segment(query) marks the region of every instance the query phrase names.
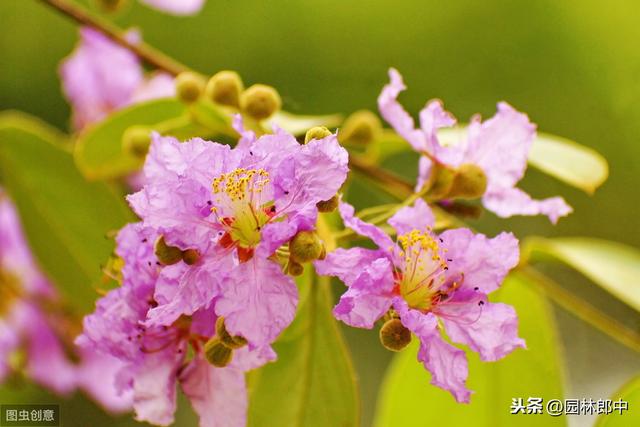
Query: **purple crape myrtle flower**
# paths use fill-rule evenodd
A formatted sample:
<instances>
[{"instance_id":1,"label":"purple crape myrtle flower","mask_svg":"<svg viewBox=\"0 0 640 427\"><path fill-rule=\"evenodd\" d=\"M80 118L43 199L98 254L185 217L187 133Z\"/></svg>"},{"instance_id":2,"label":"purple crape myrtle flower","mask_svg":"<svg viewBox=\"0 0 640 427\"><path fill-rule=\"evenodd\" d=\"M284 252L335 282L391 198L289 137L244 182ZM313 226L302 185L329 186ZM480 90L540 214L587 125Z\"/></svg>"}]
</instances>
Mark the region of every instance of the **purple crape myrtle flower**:
<instances>
[{"instance_id":1,"label":"purple crape myrtle flower","mask_svg":"<svg viewBox=\"0 0 640 427\"><path fill-rule=\"evenodd\" d=\"M297 303L297 289L292 279L284 273L276 255L278 248L287 243L299 232L314 229L318 211L315 204L332 198L346 179L348 168L348 155L333 135L301 145L293 136L279 129L258 138L252 133L242 129L240 121L236 118L236 126L242 138L236 148L195 138L183 143L173 138L154 135L144 168L145 184L142 190L128 197L129 204L142 219L144 225L163 237L167 243L180 249L197 251L199 259L189 267L172 266L164 270L165 274L178 275L174 297L151 310L146 325L152 327L170 325L181 317L212 306L217 316L223 316L229 333L247 339L250 349L272 343L294 317Z\"/></svg>"},{"instance_id":2,"label":"purple crape myrtle flower","mask_svg":"<svg viewBox=\"0 0 640 427\"><path fill-rule=\"evenodd\" d=\"M161 11L175 15L192 15L198 13L202 8L204 6L205 0L141 0L142 3Z\"/></svg>"},{"instance_id":3,"label":"purple crape myrtle flower","mask_svg":"<svg viewBox=\"0 0 640 427\"><path fill-rule=\"evenodd\" d=\"M393 242L382 230L355 217L353 207L343 202L339 209L345 225L362 235L368 237L379 247L375 250L362 248L338 249L328 254L325 260L315 262L317 274L338 276L348 287L334 310L334 316L353 327L372 328L375 322L383 317L397 319L421 341L418 358L432 375L432 384L451 392L458 402L469 402L471 393L466 386L468 368L465 353L442 338L441 329L445 330L452 342L466 345L480 354L480 358L485 361L498 360L517 348L526 346L524 341L518 337L516 312L510 305L488 302L487 295L499 287L508 271L518 264L519 252L517 239L511 233L503 233L491 239L466 229L448 230L437 236L432 230L434 217L426 203L419 198L413 206L401 208L388 222L398 233L397 242Z\"/></svg>"},{"instance_id":4,"label":"purple crape myrtle flower","mask_svg":"<svg viewBox=\"0 0 640 427\"><path fill-rule=\"evenodd\" d=\"M159 425L173 424L176 407L176 391L178 383L200 417L201 427L232 426L245 426L247 402L244 371L258 367L276 357L269 346L251 349L245 346L236 350L228 366L216 367L208 362L204 353L205 344L216 334L216 316L212 309L213 305L198 310L189 316L182 316L168 326L144 326L151 309L172 299L178 289L177 282L181 275L179 270L187 270L187 264L166 267L159 263L154 252L154 241L158 236L152 229L146 228L140 223L126 225L118 234L116 254L124 260L122 271L122 286L111 291L97 302L95 312L84 319L84 333L76 341L81 348L95 348L100 352L119 359L124 365L111 379L121 393L132 397L137 419Z\"/></svg>"},{"instance_id":5,"label":"purple crape myrtle flower","mask_svg":"<svg viewBox=\"0 0 640 427\"><path fill-rule=\"evenodd\" d=\"M119 361L109 356L100 356L90 349L78 353L74 351L68 329L69 319L52 309L61 302L52 286L36 265L22 231L16 209L0 188L0 383L13 373L21 373L37 383L59 394L68 394L77 388L83 389L106 409L117 412L128 410L130 404L127 398L118 396L115 388L97 379L90 371L98 369L105 374L114 373L119 367Z\"/></svg>"},{"instance_id":6,"label":"purple crape myrtle flower","mask_svg":"<svg viewBox=\"0 0 640 427\"><path fill-rule=\"evenodd\" d=\"M130 51L116 44L98 31L85 27L80 30L80 41L74 52L61 64L60 71L64 95L70 100L73 111L73 124L75 129L81 129L92 123L98 122L114 111L135 103L156 98L171 97L175 92L173 80L167 73L155 73L149 76L145 76L144 70L138 58ZM140 41L140 35L135 31L130 31L127 35L130 42Z\"/></svg>"},{"instance_id":7,"label":"purple crape myrtle flower","mask_svg":"<svg viewBox=\"0 0 640 427\"><path fill-rule=\"evenodd\" d=\"M413 118L407 113L397 100L399 93L406 89L401 76L397 70L391 68L389 72L390 82L383 89L378 99L379 110L383 118L421 155L419 169L418 191L429 180L439 165L456 168L464 164L472 164L480 167L488 180L482 200L485 207L501 217L509 217L515 215L546 215L554 224L561 217L569 214L573 209L560 197L554 197L536 201L515 185L523 178L527 165L528 154L537 130L525 114L519 112L505 102L499 103L496 115L483 123L478 116L473 117L467 129L466 137L452 144L447 144L438 137L438 129L453 127L457 122L451 114L444 110L441 102L437 100L430 101L420 113L420 127L416 129Z\"/></svg>"}]
</instances>

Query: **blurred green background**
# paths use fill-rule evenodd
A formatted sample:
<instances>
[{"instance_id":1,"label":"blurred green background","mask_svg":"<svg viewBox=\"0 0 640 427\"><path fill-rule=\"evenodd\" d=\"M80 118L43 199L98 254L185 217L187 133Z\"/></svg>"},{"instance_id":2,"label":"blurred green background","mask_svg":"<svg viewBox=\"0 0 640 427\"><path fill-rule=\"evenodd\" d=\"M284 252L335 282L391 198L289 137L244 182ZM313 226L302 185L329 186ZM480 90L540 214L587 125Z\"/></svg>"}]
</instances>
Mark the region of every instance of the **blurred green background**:
<instances>
[{"instance_id":1,"label":"blurred green background","mask_svg":"<svg viewBox=\"0 0 640 427\"><path fill-rule=\"evenodd\" d=\"M602 153L610 162L610 179L591 197L531 170L522 186L538 198L562 193L576 211L554 228L545 218L516 218L504 222L487 213L473 225L489 234L510 228L520 237L530 234L575 236L588 235L640 246L639 208L640 134L640 3L632 0L604 3L592 0L472 1L401 0L391 1L299 0L264 1L256 0L209 0L203 12L192 18L176 18L153 11L135 2L114 18L123 27L138 26L146 41L200 71L211 74L221 69L236 69L248 83L263 82L278 87L287 110L299 113L348 113L361 108L374 109L389 66L400 69L410 89L400 99L415 114L429 98L442 98L447 108L464 122L476 111L487 117L493 114L497 100L505 100L530 116L543 131L571 138ZM69 108L62 96L57 71L59 61L72 50L78 36L74 24L34 0L0 0L0 109L19 109L38 116L60 128L68 129ZM568 366L568 397L605 398L640 368L640 357L557 309ZM390 355L380 348L375 332L346 330L358 370L363 403L363 426L370 424L379 383ZM636 330L640 329L638 315L577 275L559 267L545 267L573 291L585 295L595 304ZM77 399L62 408L72 412L82 411L93 420L91 425L113 425L94 408ZM588 419L572 418L572 425L589 425ZM9 399L24 400L24 395L13 394ZM189 414L177 425L188 425Z\"/></svg>"}]
</instances>

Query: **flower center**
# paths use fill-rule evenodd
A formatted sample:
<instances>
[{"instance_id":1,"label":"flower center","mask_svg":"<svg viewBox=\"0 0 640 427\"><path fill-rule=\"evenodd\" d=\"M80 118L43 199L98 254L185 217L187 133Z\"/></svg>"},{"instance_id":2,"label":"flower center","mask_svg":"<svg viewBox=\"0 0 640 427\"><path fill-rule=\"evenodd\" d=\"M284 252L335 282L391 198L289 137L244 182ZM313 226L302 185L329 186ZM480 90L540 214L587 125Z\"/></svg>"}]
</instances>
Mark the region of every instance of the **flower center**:
<instances>
[{"instance_id":1,"label":"flower center","mask_svg":"<svg viewBox=\"0 0 640 427\"><path fill-rule=\"evenodd\" d=\"M437 242L428 231L413 230L397 238L401 248L399 255L402 259L396 277L396 284L400 294L411 308L426 311L430 310L440 299L442 293L440 289L445 281L444 271L448 268L440 253L441 251Z\"/></svg>"},{"instance_id":2,"label":"flower center","mask_svg":"<svg viewBox=\"0 0 640 427\"><path fill-rule=\"evenodd\" d=\"M219 221L227 231L227 238L234 244L244 248L251 248L256 246L260 240L261 229L271 218L275 212L275 207L272 202L272 191L268 172L263 169L249 169L239 168L227 173L223 174L213 180L212 189L215 198L214 205L210 210L217 215Z\"/></svg>"}]
</instances>

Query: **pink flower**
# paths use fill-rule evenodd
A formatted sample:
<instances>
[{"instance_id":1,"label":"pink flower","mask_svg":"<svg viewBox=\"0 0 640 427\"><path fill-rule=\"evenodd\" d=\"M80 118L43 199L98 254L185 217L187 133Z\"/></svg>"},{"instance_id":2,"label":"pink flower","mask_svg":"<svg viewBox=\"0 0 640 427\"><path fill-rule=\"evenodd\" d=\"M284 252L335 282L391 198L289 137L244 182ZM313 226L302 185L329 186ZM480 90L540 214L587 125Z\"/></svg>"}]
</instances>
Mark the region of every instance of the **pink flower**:
<instances>
[{"instance_id":1,"label":"pink flower","mask_svg":"<svg viewBox=\"0 0 640 427\"><path fill-rule=\"evenodd\" d=\"M128 197L131 206L142 219L145 226L164 236L167 243L183 250L192 249L200 254L198 261L190 266L176 264L163 270L163 274L178 276L174 296L170 299L157 298L159 305L150 311L147 326L169 325L181 316L212 306L216 314L224 317L229 333L244 337L252 348L270 344L294 318L297 300L297 290L291 278L283 273L282 266L273 258L277 249L288 242L300 231L313 229L317 216L317 203L329 199L336 194L347 176L347 153L338 143L334 135L301 146L293 136L281 130L258 138L240 130L245 137L236 148L197 139L182 143L173 138L155 135L144 168L146 184L142 190Z\"/></svg>"},{"instance_id":2,"label":"pink flower","mask_svg":"<svg viewBox=\"0 0 640 427\"><path fill-rule=\"evenodd\" d=\"M101 33L89 28L81 28L80 33L81 39L75 50L61 65L60 71L64 93L71 103L73 111L73 124L76 129L81 129L88 125L102 120L106 115L133 103L156 98L173 96L174 92L173 80L169 75L161 73L145 78L143 67L137 57L128 50L114 43ZM128 38L134 42L141 38L137 32L129 31Z\"/></svg>"},{"instance_id":3,"label":"pink flower","mask_svg":"<svg viewBox=\"0 0 640 427\"><path fill-rule=\"evenodd\" d=\"M102 375L102 381L112 381L122 395L131 397L138 420L160 425L169 425L173 422L176 405L176 391L178 383L200 417L201 427L213 427L221 425L245 426L247 401L244 373L274 359L275 355L269 346L250 349L246 346L235 350L230 364L223 368L215 367L206 361L203 351L204 344L215 335L216 316L211 308L199 309L189 316L183 316L168 326L144 326L152 308L173 298L177 290L176 281L180 276L178 270L186 269L185 265L164 267L158 263L154 253L154 242L158 236L150 229L138 223L123 227L117 238L117 254L126 261L122 270L123 284L98 301L95 312L85 318L83 334L76 341L82 349L94 348L101 353L118 359L123 365L111 378Z\"/></svg>"},{"instance_id":4,"label":"pink flower","mask_svg":"<svg viewBox=\"0 0 640 427\"><path fill-rule=\"evenodd\" d=\"M560 196L536 201L515 185L523 178L527 165L528 152L535 137L535 125L531 123L525 114L520 113L504 102L498 103L498 111L495 116L483 123L478 116L473 117L468 127L466 137L453 145L443 145L438 137L437 130L455 125L456 121L452 115L444 110L440 101L430 101L420 113L420 128L415 128L414 120L397 101L398 94L406 89L401 76L396 69L389 69L390 83L384 87L378 99L379 110L384 119L392 125L396 132L410 143L414 150L421 154L418 187L420 188L430 177L435 163L455 167L468 163L479 166L485 173L487 180L486 190L482 198L484 206L501 217L507 217L515 215L547 215L552 222L556 223L559 217L568 215L572 210Z\"/></svg>"},{"instance_id":5,"label":"pink flower","mask_svg":"<svg viewBox=\"0 0 640 427\"><path fill-rule=\"evenodd\" d=\"M19 370L35 382L60 394L69 394L77 388L83 388L99 403L107 409L116 412L127 411L131 406L127 397L118 396L114 387L103 381L97 382L94 374L88 371L94 368L106 373L118 366L119 362L111 357L99 355L90 349L77 354L80 362L76 364L68 355L75 352L67 326L69 322L62 311L53 309L60 302L57 293L38 268L24 237L16 210L0 188L0 383L15 369ZM23 365L16 366L8 364L14 353L25 353Z\"/></svg>"},{"instance_id":6,"label":"pink flower","mask_svg":"<svg viewBox=\"0 0 640 427\"><path fill-rule=\"evenodd\" d=\"M391 316L397 316L405 327L418 337L421 343L418 358L432 374L432 384L451 392L458 402L469 402L470 392L465 386L468 371L466 358L463 351L445 341L441 335L439 321L443 325L451 341L468 346L479 354L483 361L496 361L525 343L517 334L517 317L512 307L504 304L488 302L487 295L499 287L508 271L518 263L518 242L511 233L503 233L492 239L465 229L448 230L439 235L432 233L433 215L425 202L419 199L414 206L401 209L388 221L398 232L398 244L394 243L382 230L355 217L353 207L345 203L340 204L340 213L346 226L369 238L377 245L378 249L338 249L329 254L326 259L315 263L318 274L338 276L348 287L333 312L337 318L354 327L369 328L392 309Z\"/></svg>"},{"instance_id":7,"label":"pink flower","mask_svg":"<svg viewBox=\"0 0 640 427\"><path fill-rule=\"evenodd\" d=\"M159 10L176 15L192 15L200 11L204 5L205 0L141 0L141 2Z\"/></svg>"}]
</instances>

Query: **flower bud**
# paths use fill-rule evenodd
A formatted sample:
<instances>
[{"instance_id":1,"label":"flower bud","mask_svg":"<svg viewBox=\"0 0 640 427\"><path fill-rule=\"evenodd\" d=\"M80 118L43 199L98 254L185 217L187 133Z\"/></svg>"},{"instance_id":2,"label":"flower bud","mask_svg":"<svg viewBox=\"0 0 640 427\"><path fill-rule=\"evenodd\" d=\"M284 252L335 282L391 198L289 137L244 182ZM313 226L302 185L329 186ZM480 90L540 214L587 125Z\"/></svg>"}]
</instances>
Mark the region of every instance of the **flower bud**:
<instances>
[{"instance_id":1,"label":"flower bud","mask_svg":"<svg viewBox=\"0 0 640 427\"><path fill-rule=\"evenodd\" d=\"M448 196L452 198L460 198L473 199L481 197L485 192L487 185L487 178L483 170L475 164L468 163L462 165L456 170Z\"/></svg>"},{"instance_id":2,"label":"flower bud","mask_svg":"<svg viewBox=\"0 0 640 427\"><path fill-rule=\"evenodd\" d=\"M289 243L290 259L300 264L318 259L322 253L323 244L318 235L315 231L299 231L292 239Z\"/></svg>"},{"instance_id":3,"label":"flower bud","mask_svg":"<svg viewBox=\"0 0 640 427\"><path fill-rule=\"evenodd\" d=\"M288 273L293 276L298 276L302 275L304 271L304 266L290 259L288 265Z\"/></svg>"},{"instance_id":4,"label":"flower bud","mask_svg":"<svg viewBox=\"0 0 640 427\"><path fill-rule=\"evenodd\" d=\"M406 347L411 342L411 333L402 323L399 319L395 318L387 321L380 330L379 335L382 345L390 351L399 351Z\"/></svg>"},{"instance_id":5,"label":"flower bud","mask_svg":"<svg viewBox=\"0 0 640 427\"><path fill-rule=\"evenodd\" d=\"M325 201L318 202L316 205L318 209L319 212L326 213L333 212L338 207L339 203L339 197L338 195L334 195L333 197Z\"/></svg>"},{"instance_id":6,"label":"flower bud","mask_svg":"<svg viewBox=\"0 0 640 427\"><path fill-rule=\"evenodd\" d=\"M225 326L224 319L221 315L216 321L216 333L222 344L231 349L238 349L246 345L247 341L244 337L240 336L234 336L230 335Z\"/></svg>"},{"instance_id":7,"label":"flower bud","mask_svg":"<svg viewBox=\"0 0 640 427\"><path fill-rule=\"evenodd\" d=\"M175 79L175 84L177 97L183 102L189 104L195 102L200 96L204 89L204 84L203 80L200 76L192 72L186 71L179 74Z\"/></svg>"},{"instance_id":8,"label":"flower bud","mask_svg":"<svg viewBox=\"0 0 640 427\"><path fill-rule=\"evenodd\" d=\"M255 84L242 93L240 100L240 106L242 111L255 119L260 120L266 119L275 113L280 110L282 102L279 94L273 87L260 84Z\"/></svg>"},{"instance_id":9,"label":"flower bud","mask_svg":"<svg viewBox=\"0 0 640 427\"><path fill-rule=\"evenodd\" d=\"M310 141L316 139L314 140L319 140L331 135L332 133L326 127L322 126L318 126L312 128L308 130L306 134L304 143L306 144Z\"/></svg>"},{"instance_id":10,"label":"flower bud","mask_svg":"<svg viewBox=\"0 0 640 427\"><path fill-rule=\"evenodd\" d=\"M182 251L182 260L188 265L194 265L199 260L200 256L200 254L198 250L194 249L188 249L184 251Z\"/></svg>"},{"instance_id":11,"label":"flower bud","mask_svg":"<svg viewBox=\"0 0 640 427\"><path fill-rule=\"evenodd\" d=\"M451 187L453 183L454 175L454 171L449 168L445 166L438 165L434 165L434 169L435 177L432 182L428 192L429 198L438 199L442 199L447 197L450 191Z\"/></svg>"},{"instance_id":12,"label":"flower bud","mask_svg":"<svg viewBox=\"0 0 640 427\"><path fill-rule=\"evenodd\" d=\"M142 126L132 126L125 130L123 136L122 143L124 151L142 159L147 153L151 142L150 129Z\"/></svg>"},{"instance_id":13,"label":"flower bud","mask_svg":"<svg viewBox=\"0 0 640 427\"><path fill-rule=\"evenodd\" d=\"M338 136L341 143L366 144L370 143L378 137L382 131L382 125L377 115L368 110L361 110L355 112L347 118L340 130Z\"/></svg>"},{"instance_id":14,"label":"flower bud","mask_svg":"<svg viewBox=\"0 0 640 427\"><path fill-rule=\"evenodd\" d=\"M239 74L233 71L220 71L210 78L207 84L205 91L207 98L217 104L230 106L239 107L240 103L240 96L244 89L244 86Z\"/></svg>"},{"instance_id":15,"label":"flower bud","mask_svg":"<svg viewBox=\"0 0 640 427\"><path fill-rule=\"evenodd\" d=\"M182 260L182 252L179 248L172 246L167 245L163 235L156 240L154 248L154 252L160 263L164 265L171 265L176 263Z\"/></svg>"},{"instance_id":16,"label":"flower bud","mask_svg":"<svg viewBox=\"0 0 640 427\"><path fill-rule=\"evenodd\" d=\"M204 354L206 358L212 365L220 368L225 367L230 363L233 357L233 350L230 348L224 345L218 337L214 337L207 341L204 347Z\"/></svg>"}]
</instances>

